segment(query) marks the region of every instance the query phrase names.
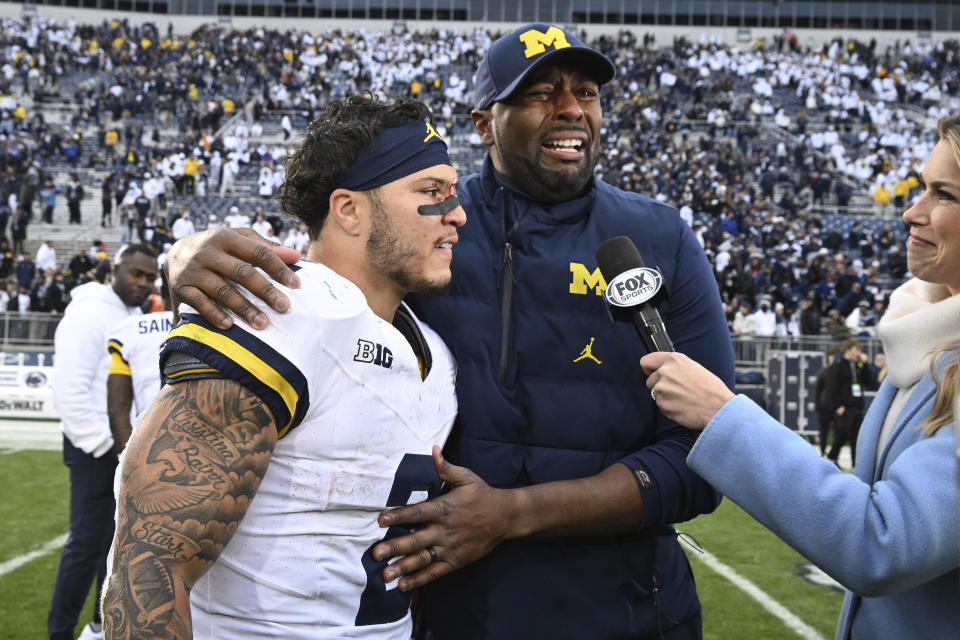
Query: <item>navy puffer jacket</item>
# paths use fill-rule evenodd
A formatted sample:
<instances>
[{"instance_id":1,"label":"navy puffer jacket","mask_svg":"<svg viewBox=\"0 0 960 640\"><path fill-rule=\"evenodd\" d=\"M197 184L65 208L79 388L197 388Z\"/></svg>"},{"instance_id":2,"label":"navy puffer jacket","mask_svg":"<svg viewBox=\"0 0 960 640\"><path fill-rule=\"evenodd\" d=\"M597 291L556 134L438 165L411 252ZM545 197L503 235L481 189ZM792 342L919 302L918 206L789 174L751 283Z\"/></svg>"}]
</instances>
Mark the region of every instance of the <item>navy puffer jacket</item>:
<instances>
[{"instance_id":1,"label":"navy puffer jacket","mask_svg":"<svg viewBox=\"0 0 960 640\"><path fill-rule=\"evenodd\" d=\"M685 457L693 442L691 434L658 412L647 390L639 361L646 351L631 324L610 322L594 253L599 244L619 234L632 238L648 266L660 268L671 298L659 308L675 347L733 384L733 353L719 295L710 265L694 236L673 208L597 181L582 198L545 208L495 178L488 159L481 174L463 178L457 191L469 218L454 249L452 290L448 297L409 299L416 313L441 335L457 356L460 417L445 451L450 461L470 468L493 486L505 488L591 476L618 462L634 471L643 495L643 526L635 532L593 537L537 538L505 542L483 559L428 586L425 600L427 623L437 640L532 638L647 638L675 628L682 637L697 637L699 608L691 572L671 525L714 510L720 495L685 466Z\"/></svg>"}]
</instances>

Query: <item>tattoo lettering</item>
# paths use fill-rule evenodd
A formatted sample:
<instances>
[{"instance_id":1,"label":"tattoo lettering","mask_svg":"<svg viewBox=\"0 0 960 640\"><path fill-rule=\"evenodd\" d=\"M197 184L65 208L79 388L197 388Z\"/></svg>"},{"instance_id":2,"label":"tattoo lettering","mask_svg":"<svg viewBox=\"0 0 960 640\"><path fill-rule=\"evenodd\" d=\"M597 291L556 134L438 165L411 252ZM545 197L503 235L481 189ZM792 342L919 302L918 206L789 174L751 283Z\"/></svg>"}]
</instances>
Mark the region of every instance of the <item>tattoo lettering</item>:
<instances>
[{"instance_id":1,"label":"tattoo lettering","mask_svg":"<svg viewBox=\"0 0 960 640\"><path fill-rule=\"evenodd\" d=\"M150 521L138 521L136 525L130 529L134 538L151 546L164 550L176 560L183 562L193 559L199 555L201 547L192 540L171 529Z\"/></svg>"},{"instance_id":2,"label":"tattoo lettering","mask_svg":"<svg viewBox=\"0 0 960 640\"><path fill-rule=\"evenodd\" d=\"M267 469L276 440L276 428L269 411L258 398L237 383L226 380L198 380L165 387L130 440L122 467L112 574L103 597L104 630L107 638L155 638L178 639L192 638L189 592L196 581L215 562L241 521Z\"/></svg>"}]
</instances>

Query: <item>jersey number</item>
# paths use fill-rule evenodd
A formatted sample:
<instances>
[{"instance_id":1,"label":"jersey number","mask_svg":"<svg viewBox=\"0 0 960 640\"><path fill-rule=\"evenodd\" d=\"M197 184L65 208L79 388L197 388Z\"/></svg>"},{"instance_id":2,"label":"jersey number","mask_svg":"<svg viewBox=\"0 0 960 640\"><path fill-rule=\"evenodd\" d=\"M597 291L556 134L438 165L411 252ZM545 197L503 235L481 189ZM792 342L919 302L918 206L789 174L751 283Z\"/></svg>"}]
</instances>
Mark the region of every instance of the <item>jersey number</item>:
<instances>
[{"instance_id":1,"label":"jersey number","mask_svg":"<svg viewBox=\"0 0 960 640\"><path fill-rule=\"evenodd\" d=\"M373 548L382 541L411 533L414 529L404 526L393 526L388 529L383 539L370 546L363 554L361 560L367 575L367 584L361 596L360 605L355 622L356 626L383 624L397 621L405 616L410 607L411 595L396 588L387 591L381 572L388 565L387 561L375 561L372 556ZM405 454L397 469L386 507L405 506L414 491L427 491L428 498L432 498L439 493L440 481L435 471L431 455Z\"/></svg>"}]
</instances>

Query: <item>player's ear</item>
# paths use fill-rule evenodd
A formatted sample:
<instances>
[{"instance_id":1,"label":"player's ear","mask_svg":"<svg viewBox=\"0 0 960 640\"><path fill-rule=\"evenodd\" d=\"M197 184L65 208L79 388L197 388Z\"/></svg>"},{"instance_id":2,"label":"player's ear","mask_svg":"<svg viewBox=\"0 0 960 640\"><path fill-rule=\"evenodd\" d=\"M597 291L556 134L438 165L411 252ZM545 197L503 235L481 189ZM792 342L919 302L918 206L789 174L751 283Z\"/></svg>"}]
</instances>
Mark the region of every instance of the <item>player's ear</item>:
<instances>
[{"instance_id":1,"label":"player's ear","mask_svg":"<svg viewBox=\"0 0 960 640\"><path fill-rule=\"evenodd\" d=\"M353 236L360 235L362 224L363 197L361 193L340 188L333 191L330 196L328 216L347 234Z\"/></svg>"}]
</instances>

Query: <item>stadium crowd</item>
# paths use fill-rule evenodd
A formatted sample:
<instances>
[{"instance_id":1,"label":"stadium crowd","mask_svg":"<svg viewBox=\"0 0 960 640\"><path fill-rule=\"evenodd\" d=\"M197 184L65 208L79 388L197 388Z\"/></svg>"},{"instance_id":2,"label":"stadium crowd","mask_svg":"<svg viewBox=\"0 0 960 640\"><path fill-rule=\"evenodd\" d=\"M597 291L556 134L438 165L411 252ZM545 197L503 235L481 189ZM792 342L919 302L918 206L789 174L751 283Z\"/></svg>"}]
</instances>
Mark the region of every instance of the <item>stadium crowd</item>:
<instances>
[{"instance_id":1,"label":"stadium crowd","mask_svg":"<svg viewBox=\"0 0 960 640\"><path fill-rule=\"evenodd\" d=\"M0 212L0 309L61 313L73 286L106 275L110 268L102 247L50 258L53 243L43 243L44 261L26 251L26 238L42 241L56 213L66 207L72 225L124 227L123 241L151 243L161 256L175 239L209 225L247 226L305 252L307 234L280 216L271 198L281 182L288 145L326 100L362 89L418 97L432 108L464 171L475 169L484 150L471 125L472 73L480 53L497 34L483 30L410 32L231 30L210 24L188 35L118 20L91 26L25 18L0 22ZM714 265L732 333L760 335L870 335L892 289L907 273L898 214L919 188L918 173L933 144L925 122L960 108L960 42L953 40L927 45L835 40L820 47L787 34L749 49L733 48L704 37L658 45L655 36L623 33L591 42L615 62L619 74L604 90L606 148L596 172L607 182L673 204L693 228ZM82 218L81 205L100 196L100 219ZM853 222L847 213L868 213L878 216Z\"/></svg>"}]
</instances>

